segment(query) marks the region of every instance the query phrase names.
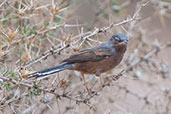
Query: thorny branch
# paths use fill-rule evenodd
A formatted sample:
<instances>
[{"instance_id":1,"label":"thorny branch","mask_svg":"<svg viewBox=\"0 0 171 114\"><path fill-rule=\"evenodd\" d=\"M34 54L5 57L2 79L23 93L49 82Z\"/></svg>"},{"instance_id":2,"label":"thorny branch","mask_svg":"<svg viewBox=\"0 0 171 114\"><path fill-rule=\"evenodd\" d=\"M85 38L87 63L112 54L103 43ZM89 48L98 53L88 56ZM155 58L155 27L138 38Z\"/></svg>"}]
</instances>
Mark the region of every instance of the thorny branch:
<instances>
[{"instance_id":1,"label":"thorny branch","mask_svg":"<svg viewBox=\"0 0 171 114\"><path fill-rule=\"evenodd\" d=\"M113 27L119 26L130 22L134 21L141 18L138 17L138 13L141 11L139 9L138 12L135 13L132 18L129 18L125 20L115 24L110 24L109 26L102 28L99 29L97 28L96 27L94 31L90 31L82 34L82 36L85 36L81 38L85 40L84 41L91 37L92 37L97 34L100 33L104 33ZM60 48L50 50L46 52L40 56L35 59L32 59L34 60L27 62L29 63L24 64L24 67L28 67L28 66L33 64L43 59L48 57L50 55L57 53L59 54L62 50L70 46L70 44L67 44L63 46L60 46ZM80 36L81 35L76 35L78 36L71 37L71 39L79 38ZM42 32L45 33L50 30L46 30ZM70 43L72 43L71 41Z\"/></svg>"}]
</instances>

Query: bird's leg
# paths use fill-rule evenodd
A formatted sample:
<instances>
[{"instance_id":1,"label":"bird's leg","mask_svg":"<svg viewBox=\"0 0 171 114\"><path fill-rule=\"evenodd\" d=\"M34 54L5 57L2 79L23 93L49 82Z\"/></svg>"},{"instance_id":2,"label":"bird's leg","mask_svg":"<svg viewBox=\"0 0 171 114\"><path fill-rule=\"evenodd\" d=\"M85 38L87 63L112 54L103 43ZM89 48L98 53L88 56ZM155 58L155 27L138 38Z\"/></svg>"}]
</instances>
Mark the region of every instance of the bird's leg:
<instances>
[{"instance_id":1,"label":"bird's leg","mask_svg":"<svg viewBox=\"0 0 171 114\"><path fill-rule=\"evenodd\" d=\"M82 78L84 82L84 84L86 89L89 94L91 93L89 89L88 88L84 75L83 71L82 73L81 71Z\"/></svg>"},{"instance_id":2,"label":"bird's leg","mask_svg":"<svg viewBox=\"0 0 171 114\"><path fill-rule=\"evenodd\" d=\"M98 77L108 77L113 76L113 74L107 73L99 75L95 75Z\"/></svg>"}]
</instances>

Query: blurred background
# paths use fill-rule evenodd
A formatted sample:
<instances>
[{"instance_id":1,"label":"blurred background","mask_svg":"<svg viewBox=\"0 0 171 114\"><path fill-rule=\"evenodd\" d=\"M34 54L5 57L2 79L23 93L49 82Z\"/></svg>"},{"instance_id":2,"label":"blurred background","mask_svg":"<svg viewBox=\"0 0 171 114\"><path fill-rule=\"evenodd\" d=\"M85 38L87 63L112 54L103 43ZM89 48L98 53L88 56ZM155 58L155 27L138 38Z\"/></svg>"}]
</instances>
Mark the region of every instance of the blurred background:
<instances>
[{"instance_id":1,"label":"blurred background","mask_svg":"<svg viewBox=\"0 0 171 114\"><path fill-rule=\"evenodd\" d=\"M171 65L171 37L170 33L171 27L171 0L45 0L1 0L0 3L0 114L28 114L32 113L37 114L120 114L171 114L171 75L170 71ZM55 66L59 64L64 59L81 49L90 48L104 42L115 33L123 33L129 36L129 43L127 51L120 65L107 73L114 74L110 77L97 77L93 75L86 75L87 84L92 92L92 96L88 94L85 88L79 72L66 70L52 75L50 77L40 81L28 80L24 78L26 74Z\"/></svg>"}]
</instances>

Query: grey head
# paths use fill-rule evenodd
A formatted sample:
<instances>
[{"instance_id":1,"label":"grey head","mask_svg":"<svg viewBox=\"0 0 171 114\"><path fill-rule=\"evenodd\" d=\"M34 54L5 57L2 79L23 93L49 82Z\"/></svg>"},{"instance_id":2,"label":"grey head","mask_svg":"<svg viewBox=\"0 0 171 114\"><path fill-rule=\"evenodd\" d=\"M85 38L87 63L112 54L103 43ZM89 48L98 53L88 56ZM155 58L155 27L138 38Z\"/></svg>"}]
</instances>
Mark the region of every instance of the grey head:
<instances>
[{"instance_id":1,"label":"grey head","mask_svg":"<svg viewBox=\"0 0 171 114\"><path fill-rule=\"evenodd\" d=\"M113 46L117 45L121 43L125 43L127 47L128 43L128 38L125 34L119 33L116 34L112 35L112 36L107 42L108 45Z\"/></svg>"}]
</instances>

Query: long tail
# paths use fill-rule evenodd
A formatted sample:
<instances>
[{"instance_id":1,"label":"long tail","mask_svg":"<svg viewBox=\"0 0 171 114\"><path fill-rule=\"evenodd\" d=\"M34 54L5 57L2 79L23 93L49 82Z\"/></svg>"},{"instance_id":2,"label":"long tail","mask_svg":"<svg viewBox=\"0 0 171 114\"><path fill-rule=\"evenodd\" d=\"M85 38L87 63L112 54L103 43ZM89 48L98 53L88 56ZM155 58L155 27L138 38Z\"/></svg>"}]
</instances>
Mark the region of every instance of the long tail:
<instances>
[{"instance_id":1,"label":"long tail","mask_svg":"<svg viewBox=\"0 0 171 114\"><path fill-rule=\"evenodd\" d=\"M27 78L32 78L39 79L37 80L43 79L47 77L49 76L47 75L53 74L57 72L60 72L61 71L72 67L72 64L63 63L59 65L51 68L40 71L27 75Z\"/></svg>"}]
</instances>

